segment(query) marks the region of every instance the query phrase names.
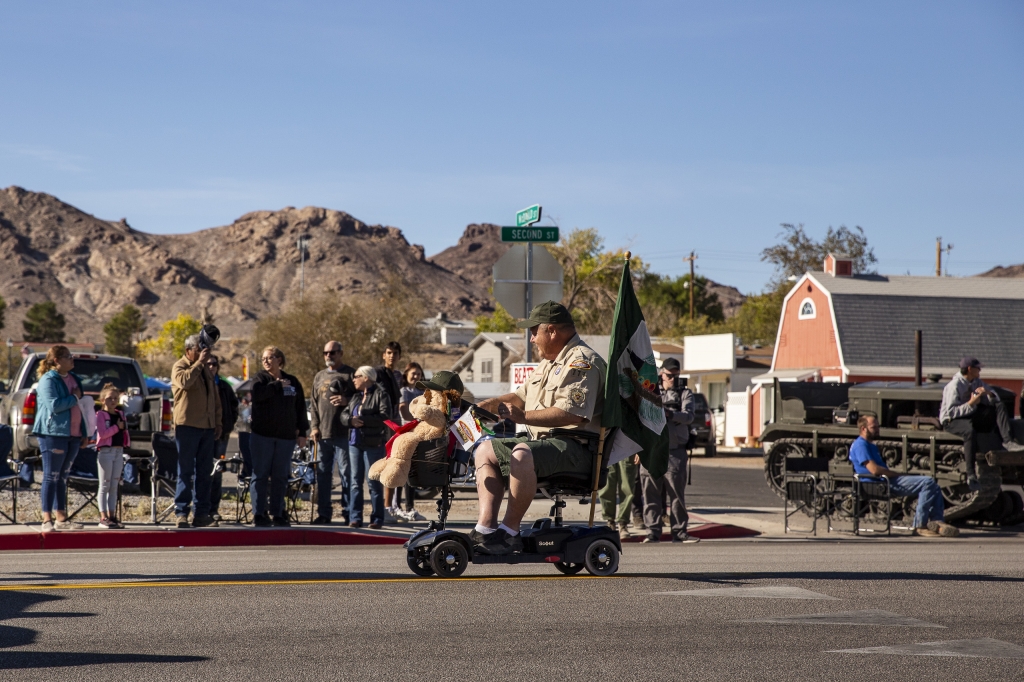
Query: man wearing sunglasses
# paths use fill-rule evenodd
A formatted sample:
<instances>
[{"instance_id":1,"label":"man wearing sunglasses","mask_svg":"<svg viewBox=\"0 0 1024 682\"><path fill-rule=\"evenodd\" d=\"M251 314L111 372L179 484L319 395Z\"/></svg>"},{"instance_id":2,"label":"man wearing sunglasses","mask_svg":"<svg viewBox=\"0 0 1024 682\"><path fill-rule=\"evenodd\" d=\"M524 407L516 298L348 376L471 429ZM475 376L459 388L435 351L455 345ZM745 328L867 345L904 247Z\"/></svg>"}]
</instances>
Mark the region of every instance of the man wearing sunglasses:
<instances>
[{"instance_id":1,"label":"man wearing sunglasses","mask_svg":"<svg viewBox=\"0 0 1024 682\"><path fill-rule=\"evenodd\" d=\"M239 406L238 400L234 390L229 383L220 377L219 372L221 360L217 357L211 355L204 363L207 369L214 378L221 404L222 416L220 437L215 440L215 461L224 459L231 434L238 418ZM220 520L219 507L222 496L222 472L215 467L211 484L210 514L218 521Z\"/></svg>"},{"instance_id":2,"label":"man wearing sunglasses","mask_svg":"<svg viewBox=\"0 0 1024 682\"><path fill-rule=\"evenodd\" d=\"M351 485L348 453L349 437L348 429L341 423L341 415L350 398L355 392L352 382L355 369L342 362L343 348L341 343L333 340L327 342L323 351L326 368L317 373L314 377L310 407L311 427L311 438L318 444L319 458L317 469L317 507L318 515L312 524L327 525L332 521L333 509L331 499L334 464L337 460L341 484L343 522L348 525L348 498Z\"/></svg>"}]
</instances>

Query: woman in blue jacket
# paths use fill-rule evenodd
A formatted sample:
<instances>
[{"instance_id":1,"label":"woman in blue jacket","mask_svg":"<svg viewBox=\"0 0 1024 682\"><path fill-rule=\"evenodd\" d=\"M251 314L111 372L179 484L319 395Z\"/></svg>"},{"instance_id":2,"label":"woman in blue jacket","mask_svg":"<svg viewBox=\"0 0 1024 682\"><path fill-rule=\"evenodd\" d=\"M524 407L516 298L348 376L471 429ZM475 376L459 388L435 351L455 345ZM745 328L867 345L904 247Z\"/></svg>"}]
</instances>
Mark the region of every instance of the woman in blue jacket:
<instances>
[{"instance_id":1,"label":"woman in blue jacket","mask_svg":"<svg viewBox=\"0 0 1024 682\"><path fill-rule=\"evenodd\" d=\"M50 348L38 369L37 408L33 430L39 444L43 466L43 478L41 488L41 503L43 522L42 531L82 529L82 524L68 521L66 512L67 486L71 466L81 446L85 430L78 400L82 397L81 382L71 371L75 364L67 347L57 345Z\"/></svg>"}]
</instances>

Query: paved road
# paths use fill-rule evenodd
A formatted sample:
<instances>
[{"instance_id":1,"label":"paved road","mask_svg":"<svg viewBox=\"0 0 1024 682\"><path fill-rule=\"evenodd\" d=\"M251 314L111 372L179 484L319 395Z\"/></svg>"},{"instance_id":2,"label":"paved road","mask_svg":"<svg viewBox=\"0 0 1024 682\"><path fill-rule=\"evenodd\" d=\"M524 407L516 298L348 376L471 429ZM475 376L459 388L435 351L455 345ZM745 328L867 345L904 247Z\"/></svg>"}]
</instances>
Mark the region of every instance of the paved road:
<instances>
[{"instance_id":1,"label":"paved road","mask_svg":"<svg viewBox=\"0 0 1024 682\"><path fill-rule=\"evenodd\" d=\"M649 680L853 679L1018 679L1024 666L1024 649L1024 545L1016 537L991 535L953 541L905 539L704 542L697 545L629 546L617 578L560 578L550 567L471 567L459 581L410 579L400 548L311 548L6 554L0 562L0 679L148 679L384 679L388 680L547 679ZM921 646L909 653L838 653L834 650L962 640L968 643ZM793 616L805 622L749 622ZM773 588L758 594L721 588ZM827 613L826 624L806 618ZM922 651L961 655L919 656ZM705 594L659 594L694 590ZM138 586L148 580L165 586Z\"/></svg>"}]
</instances>

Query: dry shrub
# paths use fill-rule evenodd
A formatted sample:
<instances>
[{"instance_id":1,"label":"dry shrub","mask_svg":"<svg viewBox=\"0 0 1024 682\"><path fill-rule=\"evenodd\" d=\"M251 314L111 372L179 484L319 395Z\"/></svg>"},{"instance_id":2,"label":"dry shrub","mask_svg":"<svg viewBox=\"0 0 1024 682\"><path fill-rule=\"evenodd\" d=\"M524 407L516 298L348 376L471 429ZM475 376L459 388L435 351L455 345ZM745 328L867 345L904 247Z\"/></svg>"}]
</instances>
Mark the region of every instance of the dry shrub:
<instances>
[{"instance_id":1,"label":"dry shrub","mask_svg":"<svg viewBox=\"0 0 1024 682\"><path fill-rule=\"evenodd\" d=\"M314 374L324 368L323 347L328 340L338 340L344 347L343 361L352 366L381 364L384 347L390 341L399 341L406 357L424 343L424 332L418 325L427 308L422 299L412 288L397 276L391 276L375 294L340 301L337 292L309 292L302 301L291 301L281 313L263 318L257 324L249 346L258 354L266 346L273 345L281 348L287 359L285 371L298 377L308 396Z\"/></svg>"}]
</instances>

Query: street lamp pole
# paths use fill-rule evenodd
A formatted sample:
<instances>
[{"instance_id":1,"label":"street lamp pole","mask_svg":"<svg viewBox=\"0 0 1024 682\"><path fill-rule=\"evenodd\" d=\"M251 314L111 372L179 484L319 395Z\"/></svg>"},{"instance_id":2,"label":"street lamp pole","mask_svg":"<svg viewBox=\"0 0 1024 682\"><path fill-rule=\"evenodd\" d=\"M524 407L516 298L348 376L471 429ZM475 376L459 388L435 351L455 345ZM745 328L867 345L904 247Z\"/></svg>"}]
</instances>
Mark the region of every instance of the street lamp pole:
<instances>
[{"instance_id":1,"label":"street lamp pole","mask_svg":"<svg viewBox=\"0 0 1024 682\"><path fill-rule=\"evenodd\" d=\"M13 341L10 337L6 341L8 352L8 369L7 376L9 383L12 378L13 370L12 357Z\"/></svg>"},{"instance_id":2,"label":"street lamp pole","mask_svg":"<svg viewBox=\"0 0 1024 682\"><path fill-rule=\"evenodd\" d=\"M304 293L304 259L307 247L311 239L307 236L303 236L298 238L298 248L300 252L300 300L302 300Z\"/></svg>"}]
</instances>

